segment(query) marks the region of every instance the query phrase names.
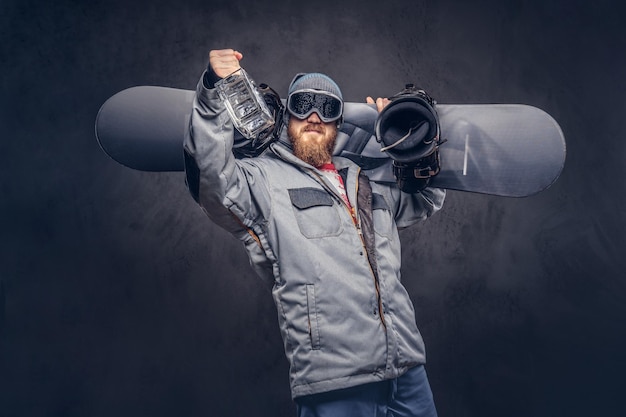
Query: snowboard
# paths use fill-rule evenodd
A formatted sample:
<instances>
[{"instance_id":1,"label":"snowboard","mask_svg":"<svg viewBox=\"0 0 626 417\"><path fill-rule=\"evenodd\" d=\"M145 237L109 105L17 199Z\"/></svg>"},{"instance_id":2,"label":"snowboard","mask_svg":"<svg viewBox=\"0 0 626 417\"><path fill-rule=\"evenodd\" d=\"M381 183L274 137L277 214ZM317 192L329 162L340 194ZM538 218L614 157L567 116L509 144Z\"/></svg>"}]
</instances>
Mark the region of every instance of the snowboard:
<instances>
[{"instance_id":1,"label":"snowboard","mask_svg":"<svg viewBox=\"0 0 626 417\"><path fill-rule=\"evenodd\" d=\"M436 104L440 123L442 143L439 147L441 170L433 179L430 186L454 190L510 197L523 197L533 195L545 189L555 182L564 167L566 151L564 136L558 123L546 112L536 107L522 104ZM155 172L184 170L183 141L189 122L195 91L153 86L138 86L121 91L110 98L102 105L97 115L95 126L96 137L101 147L112 159L132 169ZM344 106L344 121L338 134L334 154L354 160L373 181L395 183L391 159L383 152L374 134L374 128L378 113L372 104L347 102ZM244 141L243 137L235 130L235 147Z\"/></svg>"}]
</instances>

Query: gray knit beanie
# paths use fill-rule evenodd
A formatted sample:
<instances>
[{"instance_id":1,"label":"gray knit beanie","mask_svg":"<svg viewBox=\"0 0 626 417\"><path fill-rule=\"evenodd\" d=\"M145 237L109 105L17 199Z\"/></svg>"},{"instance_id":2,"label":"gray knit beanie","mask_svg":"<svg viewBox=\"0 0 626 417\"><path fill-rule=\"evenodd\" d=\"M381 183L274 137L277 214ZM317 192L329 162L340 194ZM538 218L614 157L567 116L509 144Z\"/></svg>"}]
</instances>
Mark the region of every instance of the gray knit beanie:
<instances>
[{"instance_id":1,"label":"gray knit beanie","mask_svg":"<svg viewBox=\"0 0 626 417\"><path fill-rule=\"evenodd\" d=\"M288 94L291 94L292 92L304 89L314 89L330 93L336 95L343 101L342 93L337 84L328 76L320 73L299 73L293 79L289 87Z\"/></svg>"}]
</instances>

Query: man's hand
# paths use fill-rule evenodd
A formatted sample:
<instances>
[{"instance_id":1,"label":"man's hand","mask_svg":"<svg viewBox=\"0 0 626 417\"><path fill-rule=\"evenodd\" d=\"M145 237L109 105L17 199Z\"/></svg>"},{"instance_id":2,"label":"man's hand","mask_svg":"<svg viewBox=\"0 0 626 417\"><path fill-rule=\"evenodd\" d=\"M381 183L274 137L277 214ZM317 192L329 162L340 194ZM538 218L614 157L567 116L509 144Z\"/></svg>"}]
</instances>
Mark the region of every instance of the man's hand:
<instances>
[{"instance_id":1,"label":"man's hand","mask_svg":"<svg viewBox=\"0 0 626 417\"><path fill-rule=\"evenodd\" d=\"M239 52L232 49L224 49L222 50L212 50L209 54L209 64L217 76L221 78L226 77L241 68L239 62L243 57L242 53Z\"/></svg>"},{"instance_id":2,"label":"man's hand","mask_svg":"<svg viewBox=\"0 0 626 417\"><path fill-rule=\"evenodd\" d=\"M369 104L376 104L377 109L379 113L383 110L383 108L389 104L390 100L387 98L380 98L380 97L375 100L371 97L368 96L366 99L366 103Z\"/></svg>"}]
</instances>

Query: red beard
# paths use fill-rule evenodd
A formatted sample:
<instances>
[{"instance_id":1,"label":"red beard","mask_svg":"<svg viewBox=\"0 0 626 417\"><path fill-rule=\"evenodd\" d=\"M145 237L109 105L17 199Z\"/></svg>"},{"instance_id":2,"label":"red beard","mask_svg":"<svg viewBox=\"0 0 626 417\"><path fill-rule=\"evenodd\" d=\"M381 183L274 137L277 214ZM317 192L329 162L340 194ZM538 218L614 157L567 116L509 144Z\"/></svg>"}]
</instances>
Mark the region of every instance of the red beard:
<instances>
[{"instance_id":1,"label":"red beard","mask_svg":"<svg viewBox=\"0 0 626 417\"><path fill-rule=\"evenodd\" d=\"M297 130L291 123L288 127L288 135L293 147L293 152L295 156L314 167L318 167L331 161L332 156L336 142L337 130L334 125L308 124ZM304 138L307 132L319 132L323 137Z\"/></svg>"}]
</instances>

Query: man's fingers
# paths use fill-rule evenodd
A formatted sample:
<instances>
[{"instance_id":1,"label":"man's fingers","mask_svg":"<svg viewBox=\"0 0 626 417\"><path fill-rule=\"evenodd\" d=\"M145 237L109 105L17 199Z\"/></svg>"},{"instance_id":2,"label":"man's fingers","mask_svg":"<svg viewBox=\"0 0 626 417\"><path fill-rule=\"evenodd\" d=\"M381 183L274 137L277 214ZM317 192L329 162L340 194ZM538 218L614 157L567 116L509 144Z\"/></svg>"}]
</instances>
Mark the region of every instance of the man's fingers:
<instances>
[{"instance_id":1,"label":"man's fingers","mask_svg":"<svg viewBox=\"0 0 626 417\"><path fill-rule=\"evenodd\" d=\"M209 54L210 57L217 57L232 56L238 52L232 49L221 49L217 50L211 50Z\"/></svg>"},{"instance_id":2,"label":"man's fingers","mask_svg":"<svg viewBox=\"0 0 626 417\"><path fill-rule=\"evenodd\" d=\"M379 97L379 98L376 99L376 105L379 112L382 111L383 107L384 107L383 100L383 99Z\"/></svg>"},{"instance_id":3,"label":"man's fingers","mask_svg":"<svg viewBox=\"0 0 626 417\"><path fill-rule=\"evenodd\" d=\"M376 101L377 110L380 112L390 103L390 100L387 98L377 98Z\"/></svg>"},{"instance_id":4,"label":"man's fingers","mask_svg":"<svg viewBox=\"0 0 626 417\"><path fill-rule=\"evenodd\" d=\"M380 98L380 97L375 100L371 97L369 95L366 99L366 103L369 104L376 104L376 107L379 113L380 112L391 102L388 98Z\"/></svg>"},{"instance_id":5,"label":"man's fingers","mask_svg":"<svg viewBox=\"0 0 626 417\"><path fill-rule=\"evenodd\" d=\"M237 64L243 58L243 54L237 51L230 49L224 50L214 50L209 53L209 58L211 62L218 62L224 64L232 63Z\"/></svg>"},{"instance_id":6,"label":"man's fingers","mask_svg":"<svg viewBox=\"0 0 626 417\"><path fill-rule=\"evenodd\" d=\"M243 53L230 49L222 49L220 50L211 50L209 54L209 61L212 69L219 77L223 78L238 70L240 67L239 61L243 58Z\"/></svg>"}]
</instances>

